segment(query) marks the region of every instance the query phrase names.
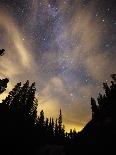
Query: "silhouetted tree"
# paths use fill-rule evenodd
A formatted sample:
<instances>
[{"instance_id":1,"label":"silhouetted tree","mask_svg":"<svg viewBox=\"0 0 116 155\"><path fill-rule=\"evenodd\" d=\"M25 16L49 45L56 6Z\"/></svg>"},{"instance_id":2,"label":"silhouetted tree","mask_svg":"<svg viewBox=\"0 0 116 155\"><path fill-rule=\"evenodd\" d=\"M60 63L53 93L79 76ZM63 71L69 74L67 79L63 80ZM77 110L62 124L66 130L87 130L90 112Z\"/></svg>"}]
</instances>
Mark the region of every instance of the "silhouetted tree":
<instances>
[{"instance_id":1,"label":"silhouetted tree","mask_svg":"<svg viewBox=\"0 0 116 155\"><path fill-rule=\"evenodd\" d=\"M52 125L52 118L50 117L48 128L48 133L50 136L54 135L54 130L53 132L54 128Z\"/></svg>"},{"instance_id":2,"label":"silhouetted tree","mask_svg":"<svg viewBox=\"0 0 116 155\"><path fill-rule=\"evenodd\" d=\"M45 127L48 132L48 128L49 122L48 118L46 118L45 123Z\"/></svg>"},{"instance_id":3,"label":"silhouetted tree","mask_svg":"<svg viewBox=\"0 0 116 155\"><path fill-rule=\"evenodd\" d=\"M110 91L110 89L107 83L103 83L103 87L105 91L105 94L108 95L109 95Z\"/></svg>"},{"instance_id":4,"label":"silhouetted tree","mask_svg":"<svg viewBox=\"0 0 116 155\"><path fill-rule=\"evenodd\" d=\"M1 80L0 78L0 94L4 92L6 90L8 82L9 82L9 79L7 78Z\"/></svg>"},{"instance_id":5,"label":"silhouetted tree","mask_svg":"<svg viewBox=\"0 0 116 155\"><path fill-rule=\"evenodd\" d=\"M35 86L35 82L33 83L32 84L28 89L26 96L26 101L25 106L26 104L25 109L25 111L28 116L29 114L29 118L30 116L33 120L34 121L35 121L37 117L37 110L38 102L36 98L35 97L35 93L36 89Z\"/></svg>"},{"instance_id":6,"label":"silhouetted tree","mask_svg":"<svg viewBox=\"0 0 116 155\"><path fill-rule=\"evenodd\" d=\"M4 49L0 49L0 56L4 55L5 50Z\"/></svg>"},{"instance_id":7,"label":"silhouetted tree","mask_svg":"<svg viewBox=\"0 0 116 155\"><path fill-rule=\"evenodd\" d=\"M58 124L59 134L61 132L62 128L62 113L60 108L60 112L58 120Z\"/></svg>"},{"instance_id":8,"label":"silhouetted tree","mask_svg":"<svg viewBox=\"0 0 116 155\"><path fill-rule=\"evenodd\" d=\"M100 92L97 99L98 103L100 109L101 108L103 104L103 97L101 93Z\"/></svg>"},{"instance_id":9,"label":"silhouetted tree","mask_svg":"<svg viewBox=\"0 0 116 155\"><path fill-rule=\"evenodd\" d=\"M52 117L52 124L51 122L52 128L53 131L52 131L54 135L54 119Z\"/></svg>"},{"instance_id":10,"label":"silhouetted tree","mask_svg":"<svg viewBox=\"0 0 116 155\"><path fill-rule=\"evenodd\" d=\"M96 102L94 98L91 98L91 104L92 114L92 118L95 118L98 113L98 105L97 107Z\"/></svg>"},{"instance_id":11,"label":"silhouetted tree","mask_svg":"<svg viewBox=\"0 0 116 155\"><path fill-rule=\"evenodd\" d=\"M17 100L20 98L17 98L17 94L18 94L21 88L21 82L19 83L17 83L14 88L10 91L8 95L5 99L4 101L3 99L3 103L8 104L6 105L10 105L13 104L13 100L17 99ZM15 103L16 103L16 102L15 101Z\"/></svg>"},{"instance_id":12,"label":"silhouetted tree","mask_svg":"<svg viewBox=\"0 0 116 155\"><path fill-rule=\"evenodd\" d=\"M44 120L44 114L43 109L40 113L39 119L39 123L41 127L43 127L45 123Z\"/></svg>"},{"instance_id":13,"label":"silhouetted tree","mask_svg":"<svg viewBox=\"0 0 116 155\"><path fill-rule=\"evenodd\" d=\"M57 138L58 134L58 120L56 118L55 125L55 135Z\"/></svg>"},{"instance_id":14,"label":"silhouetted tree","mask_svg":"<svg viewBox=\"0 0 116 155\"><path fill-rule=\"evenodd\" d=\"M4 92L6 90L8 82L9 82L9 79L7 78L3 79L0 79L0 94ZM2 56L3 55L5 50L3 49L1 50L0 48L0 56Z\"/></svg>"},{"instance_id":15,"label":"silhouetted tree","mask_svg":"<svg viewBox=\"0 0 116 155\"><path fill-rule=\"evenodd\" d=\"M114 81L116 82L116 74L112 74L111 76Z\"/></svg>"},{"instance_id":16,"label":"silhouetted tree","mask_svg":"<svg viewBox=\"0 0 116 155\"><path fill-rule=\"evenodd\" d=\"M62 142L65 135L64 132L64 127L62 123L62 113L60 108L60 113L58 119L58 133L59 139L62 138Z\"/></svg>"}]
</instances>

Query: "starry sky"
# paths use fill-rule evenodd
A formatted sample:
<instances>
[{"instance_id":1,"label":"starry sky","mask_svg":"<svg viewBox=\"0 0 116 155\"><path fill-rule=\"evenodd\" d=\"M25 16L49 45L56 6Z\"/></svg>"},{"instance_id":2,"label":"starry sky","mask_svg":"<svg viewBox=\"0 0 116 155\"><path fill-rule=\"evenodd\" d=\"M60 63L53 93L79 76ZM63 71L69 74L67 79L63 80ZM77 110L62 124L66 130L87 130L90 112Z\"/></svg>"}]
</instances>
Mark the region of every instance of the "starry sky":
<instances>
[{"instance_id":1,"label":"starry sky","mask_svg":"<svg viewBox=\"0 0 116 155\"><path fill-rule=\"evenodd\" d=\"M110 74L116 73L116 0L40 0L0 0L0 49L4 48L6 52L4 56L0 57L0 78L8 77L10 80L6 92L1 95L1 101L17 82L21 81L22 85L27 79L31 82L35 81L37 90L36 96L38 99L38 113L43 109L46 117L57 117L59 113L59 109L62 109L64 124L67 131L71 128L75 128L78 131L83 128L86 123L91 119L90 100L91 95L96 98L99 92L103 92L102 87L102 83L110 80Z\"/></svg>"}]
</instances>

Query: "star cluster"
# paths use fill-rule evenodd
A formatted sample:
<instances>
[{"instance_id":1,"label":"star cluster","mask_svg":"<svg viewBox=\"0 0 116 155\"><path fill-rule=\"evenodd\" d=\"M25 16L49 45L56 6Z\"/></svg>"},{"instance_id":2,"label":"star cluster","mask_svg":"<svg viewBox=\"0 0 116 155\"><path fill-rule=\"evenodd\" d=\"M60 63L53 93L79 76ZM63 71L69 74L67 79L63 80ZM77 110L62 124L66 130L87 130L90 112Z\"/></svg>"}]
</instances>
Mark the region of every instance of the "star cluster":
<instances>
[{"instance_id":1,"label":"star cluster","mask_svg":"<svg viewBox=\"0 0 116 155\"><path fill-rule=\"evenodd\" d=\"M64 122L66 125L66 130L75 127L78 131L85 125L90 118L90 96L97 96L98 92L102 90L102 82L110 80L110 74L115 73L116 65L116 51L115 53L116 45L116 4L115 0L102 0L104 1L96 0L33 0L13 0L12 2L9 0L0 0L0 48L6 49L6 54L0 59L0 78L9 77L11 82L10 83L6 94L3 94L3 99L9 90L19 81L24 82L29 78L30 82L35 81L37 89L37 96L39 101L38 112L43 108L47 116L57 117L60 108L62 109L64 117Z\"/></svg>"}]
</instances>

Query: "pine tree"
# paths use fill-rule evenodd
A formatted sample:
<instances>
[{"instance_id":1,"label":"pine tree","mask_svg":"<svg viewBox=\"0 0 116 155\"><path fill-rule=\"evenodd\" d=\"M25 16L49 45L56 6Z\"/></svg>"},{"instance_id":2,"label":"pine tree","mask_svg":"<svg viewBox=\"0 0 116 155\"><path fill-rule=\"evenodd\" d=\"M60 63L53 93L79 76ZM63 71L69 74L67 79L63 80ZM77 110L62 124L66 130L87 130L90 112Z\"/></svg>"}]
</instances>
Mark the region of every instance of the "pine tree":
<instances>
[{"instance_id":1,"label":"pine tree","mask_svg":"<svg viewBox=\"0 0 116 155\"><path fill-rule=\"evenodd\" d=\"M27 99L28 101L29 92L28 94L29 86L29 81L27 80L24 84L22 88L21 87L20 100L20 105L21 103L22 107L25 107L26 103Z\"/></svg>"},{"instance_id":2,"label":"pine tree","mask_svg":"<svg viewBox=\"0 0 116 155\"><path fill-rule=\"evenodd\" d=\"M45 128L47 132L48 130L49 122L48 118L46 118L45 123Z\"/></svg>"},{"instance_id":3,"label":"pine tree","mask_svg":"<svg viewBox=\"0 0 116 155\"><path fill-rule=\"evenodd\" d=\"M45 122L44 121L44 112L43 109L40 113L39 120L39 125L42 127L44 127Z\"/></svg>"},{"instance_id":4,"label":"pine tree","mask_svg":"<svg viewBox=\"0 0 116 155\"><path fill-rule=\"evenodd\" d=\"M3 56L5 51L4 49L0 49L0 56Z\"/></svg>"},{"instance_id":5,"label":"pine tree","mask_svg":"<svg viewBox=\"0 0 116 155\"><path fill-rule=\"evenodd\" d=\"M50 119L48 129L49 134L52 136L54 135L54 122L53 118L50 117Z\"/></svg>"},{"instance_id":6,"label":"pine tree","mask_svg":"<svg viewBox=\"0 0 116 155\"><path fill-rule=\"evenodd\" d=\"M55 132L55 135L57 138L58 134L58 120L56 118L55 125L55 130L54 128Z\"/></svg>"},{"instance_id":7,"label":"pine tree","mask_svg":"<svg viewBox=\"0 0 116 155\"><path fill-rule=\"evenodd\" d=\"M63 137L64 135L64 130L62 122L62 113L60 108L60 113L58 119L58 132L59 136Z\"/></svg>"},{"instance_id":8,"label":"pine tree","mask_svg":"<svg viewBox=\"0 0 116 155\"><path fill-rule=\"evenodd\" d=\"M71 140L73 136L73 132L72 129L70 129L69 136L69 137Z\"/></svg>"},{"instance_id":9,"label":"pine tree","mask_svg":"<svg viewBox=\"0 0 116 155\"><path fill-rule=\"evenodd\" d=\"M17 95L19 92L21 88L21 81L19 84L18 82L15 86L9 93L5 100L3 100L3 103L7 104L8 105L14 104L13 103L14 98L15 99L19 99L17 97Z\"/></svg>"},{"instance_id":10,"label":"pine tree","mask_svg":"<svg viewBox=\"0 0 116 155\"><path fill-rule=\"evenodd\" d=\"M4 92L6 90L8 82L9 82L9 79L7 78L1 80L0 78L0 94Z\"/></svg>"},{"instance_id":11,"label":"pine tree","mask_svg":"<svg viewBox=\"0 0 116 155\"><path fill-rule=\"evenodd\" d=\"M103 88L105 91L106 96L108 96L110 92L110 89L107 83L103 83Z\"/></svg>"},{"instance_id":12,"label":"pine tree","mask_svg":"<svg viewBox=\"0 0 116 155\"><path fill-rule=\"evenodd\" d=\"M99 93L97 100L98 101L99 109L103 106L103 97L101 93Z\"/></svg>"},{"instance_id":13,"label":"pine tree","mask_svg":"<svg viewBox=\"0 0 116 155\"><path fill-rule=\"evenodd\" d=\"M96 102L94 98L91 98L91 104L92 114L92 118L95 118L97 116L98 112L98 105L97 107Z\"/></svg>"},{"instance_id":14,"label":"pine tree","mask_svg":"<svg viewBox=\"0 0 116 155\"><path fill-rule=\"evenodd\" d=\"M59 134L61 132L62 128L62 113L60 108L60 114L59 115L58 122Z\"/></svg>"},{"instance_id":15,"label":"pine tree","mask_svg":"<svg viewBox=\"0 0 116 155\"><path fill-rule=\"evenodd\" d=\"M115 83L116 81L116 74L112 74L111 76L114 81Z\"/></svg>"},{"instance_id":16,"label":"pine tree","mask_svg":"<svg viewBox=\"0 0 116 155\"><path fill-rule=\"evenodd\" d=\"M35 97L35 93L36 89L35 86L35 82L33 83L32 84L28 89L27 94L26 92L26 97L25 101L26 99L25 104L25 112L26 114L31 116L31 119L32 117L34 121L37 117L37 109L38 101Z\"/></svg>"},{"instance_id":17,"label":"pine tree","mask_svg":"<svg viewBox=\"0 0 116 155\"><path fill-rule=\"evenodd\" d=\"M52 117L52 124L51 122L52 128L53 131L52 131L54 135L54 119Z\"/></svg>"}]
</instances>

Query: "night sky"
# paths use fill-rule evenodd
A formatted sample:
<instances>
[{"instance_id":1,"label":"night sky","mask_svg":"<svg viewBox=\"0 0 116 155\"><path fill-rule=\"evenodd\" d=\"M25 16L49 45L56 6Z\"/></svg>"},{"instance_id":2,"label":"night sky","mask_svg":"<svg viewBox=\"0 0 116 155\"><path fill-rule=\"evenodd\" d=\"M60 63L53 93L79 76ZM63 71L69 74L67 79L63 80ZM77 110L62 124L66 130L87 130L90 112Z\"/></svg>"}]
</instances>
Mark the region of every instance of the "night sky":
<instances>
[{"instance_id":1,"label":"night sky","mask_svg":"<svg viewBox=\"0 0 116 155\"><path fill-rule=\"evenodd\" d=\"M8 77L10 80L7 90L0 98L4 98L11 89L17 82L21 81L22 85L27 79L31 82L35 81L36 83L38 103L38 112L43 109L46 117L57 117L59 113L59 109L62 109L64 123L67 131L70 128L75 128L79 130L91 119L90 100L90 96L97 97L98 93L102 91L102 83L105 82L110 81L110 74L116 73L116 0L0 0L0 49L4 48L6 52L4 56L0 57L0 78L4 78Z\"/></svg>"}]
</instances>

